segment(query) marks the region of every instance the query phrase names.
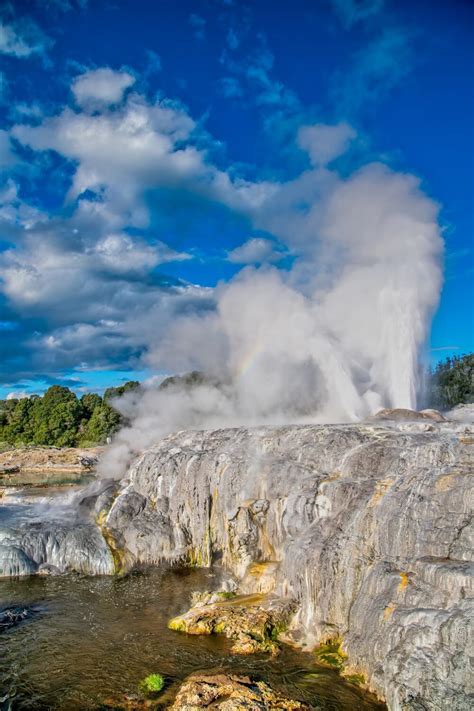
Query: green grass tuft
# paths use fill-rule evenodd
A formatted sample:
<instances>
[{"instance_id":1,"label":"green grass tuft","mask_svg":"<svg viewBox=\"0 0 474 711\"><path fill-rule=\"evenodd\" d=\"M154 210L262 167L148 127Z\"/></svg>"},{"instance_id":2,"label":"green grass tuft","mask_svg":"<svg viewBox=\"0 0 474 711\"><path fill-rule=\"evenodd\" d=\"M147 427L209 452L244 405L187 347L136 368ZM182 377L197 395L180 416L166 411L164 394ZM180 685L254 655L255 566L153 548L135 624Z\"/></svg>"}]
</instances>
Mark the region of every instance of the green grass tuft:
<instances>
[{"instance_id":1,"label":"green grass tuft","mask_svg":"<svg viewBox=\"0 0 474 711\"><path fill-rule=\"evenodd\" d=\"M161 674L153 673L144 678L140 683L139 686L141 692L146 695L159 693L163 688L165 684L164 678Z\"/></svg>"}]
</instances>

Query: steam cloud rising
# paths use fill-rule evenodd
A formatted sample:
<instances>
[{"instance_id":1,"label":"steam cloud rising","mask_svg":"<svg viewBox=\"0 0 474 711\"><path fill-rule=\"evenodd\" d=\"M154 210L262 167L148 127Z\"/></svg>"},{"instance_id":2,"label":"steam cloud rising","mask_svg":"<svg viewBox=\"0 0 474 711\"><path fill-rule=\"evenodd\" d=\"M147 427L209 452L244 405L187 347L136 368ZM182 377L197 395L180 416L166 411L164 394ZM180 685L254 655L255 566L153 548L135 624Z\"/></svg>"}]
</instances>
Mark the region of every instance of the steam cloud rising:
<instances>
[{"instance_id":1,"label":"steam cloud rising","mask_svg":"<svg viewBox=\"0 0 474 711\"><path fill-rule=\"evenodd\" d=\"M149 366L174 373L198 369L217 379L188 389L172 388L160 391L151 386L141 395L129 394L118 405L133 423L119 433L101 466L104 474L121 473L131 456L169 432L184 429L266 423L355 421L384 407L416 407L417 378L420 350L424 347L441 286L441 260L443 245L437 220L438 206L421 191L417 178L392 171L382 164L372 163L345 179L320 165L270 192L252 213L255 226L276 235L296 257L288 271L269 266L247 267L228 283L216 287L214 312L180 317L157 343L151 335L147 358Z\"/></svg>"}]
</instances>

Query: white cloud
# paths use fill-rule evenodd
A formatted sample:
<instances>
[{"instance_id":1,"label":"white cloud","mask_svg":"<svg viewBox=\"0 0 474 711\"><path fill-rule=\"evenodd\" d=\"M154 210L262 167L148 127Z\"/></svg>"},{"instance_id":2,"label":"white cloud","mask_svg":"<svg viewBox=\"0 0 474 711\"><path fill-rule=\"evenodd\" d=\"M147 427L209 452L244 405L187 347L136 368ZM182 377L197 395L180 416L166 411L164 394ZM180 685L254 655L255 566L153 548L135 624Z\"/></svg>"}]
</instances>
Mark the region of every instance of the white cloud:
<instances>
[{"instance_id":1,"label":"white cloud","mask_svg":"<svg viewBox=\"0 0 474 711\"><path fill-rule=\"evenodd\" d=\"M173 250L163 243L151 244L142 240L132 239L129 235L119 234L109 234L98 242L89 253L94 257L98 258L100 265L116 274L129 274L135 272L146 272L161 264L174 261L181 261L191 258L190 255Z\"/></svg>"},{"instance_id":2,"label":"white cloud","mask_svg":"<svg viewBox=\"0 0 474 711\"><path fill-rule=\"evenodd\" d=\"M352 127L344 121L335 125L317 124L310 126L301 126L298 132L298 143L303 150L307 151L314 166L325 166L345 152L347 149L351 140L355 138L356 133Z\"/></svg>"},{"instance_id":3,"label":"white cloud","mask_svg":"<svg viewBox=\"0 0 474 711\"><path fill-rule=\"evenodd\" d=\"M228 253L227 258L229 261L237 264L260 264L268 262L274 262L283 258L284 252L278 249L274 241L263 238L252 238L243 244Z\"/></svg>"},{"instance_id":4,"label":"white cloud","mask_svg":"<svg viewBox=\"0 0 474 711\"><path fill-rule=\"evenodd\" d=\"M88 71L75 79L72 85L72 90L78 105L84 108L93 110L117 104L121 101L126 90L132 86L135 82L135 77L129 73L124 71L115 71L107 67L104 67Z\"/></svg>"},{"instance_id":5,"label":"white cloud","mask_svg":"<svg viewBox=\"0 0 474 711\"><path fill-rule=\"evenodd\" d=\"M205 147L196 147L194 140L196 124L183 107L178 104L164 100L150 105L141 96L131 95L123 107L93 115L83 112L77 113L66 107L60 115L47 118L38 126L18 125L12 128L13 137L37 151L54 150L78 163L68 197L74 198L88 190L103 192L106 206L114 216L122 216L123 223L142 227L148 225L148 208L142 198L147 190L164 186L177 188L222 201L233 208L252 209L261 203L275 187L269 182L254 183L237 178L232 179L227 172L219 169L209 161Z\"/></svg>"},{"instance_id":6,"label":"white cloud","mask_svg":"<svg viewBox=\"0 0 474 711\"><path fill-rule=\"evenodd\" d=\"M0 53L5 54L19 58L27 58L34 54L44 54L52 42L33 21L26 18L9 24L0 20Z\"/></svg>"}]
</instances>

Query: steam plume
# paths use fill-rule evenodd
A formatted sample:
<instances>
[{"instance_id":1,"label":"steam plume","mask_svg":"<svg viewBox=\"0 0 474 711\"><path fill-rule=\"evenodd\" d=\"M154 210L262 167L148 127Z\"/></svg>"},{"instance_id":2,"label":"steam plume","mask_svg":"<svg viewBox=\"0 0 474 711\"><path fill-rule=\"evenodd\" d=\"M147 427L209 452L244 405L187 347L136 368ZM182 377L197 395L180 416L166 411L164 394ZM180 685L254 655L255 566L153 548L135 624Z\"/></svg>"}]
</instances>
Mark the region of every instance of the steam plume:
<instances>
[{"instance_id":1,"label":"steam plume","mask_svg":"<svg viewBox=\"0 0 474 711\"><path fill-rule=\"evenodd\" d=\"M120 432L102 467L109 475L128 461L132 452L141 450L165 434L178 429L214 427L242 424L296 422L306 420L320 422L357 420L383 407L416 407L418 357L428 335L431 318L438 301L441 282L442 241L437 220L438 206L421 191L417 178L393 172L381 164L369 164L345 180L325 168L314 168L290 183L280 184L253 213L254 224L275 234L296 257L290 271L267 267L243 269L234 280L215 289L215 311L205 316L190 315L177 320L158 343L150 339L147 361L154 368L175 372L197 369L218 377L222 385L204 383L191 389L147 390L141 398L130 396L119 405L133 423Z\"/></svg>"}]
</instances>

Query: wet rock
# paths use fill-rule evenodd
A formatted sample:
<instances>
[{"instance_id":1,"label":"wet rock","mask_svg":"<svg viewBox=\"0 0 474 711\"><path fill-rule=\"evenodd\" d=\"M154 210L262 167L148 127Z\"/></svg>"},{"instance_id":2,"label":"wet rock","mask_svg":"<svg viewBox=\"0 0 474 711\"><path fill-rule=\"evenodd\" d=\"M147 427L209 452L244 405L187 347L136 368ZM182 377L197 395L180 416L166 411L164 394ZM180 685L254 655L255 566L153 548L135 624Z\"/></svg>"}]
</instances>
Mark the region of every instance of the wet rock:
<instances>
[{"instance_id":1,"label":"wet rock","mask_svg":"<svg viewBox=\"0 0 474 711\"><path fill-rule=\"evenodd\" d=\"M188 612L171 620L169 624L170 629L189 634L223 634L233 641L232 652L238 654L251 654L261 652L270 652L274 654L278 652L278 635L287 628L292 615L295 610L295 604L291 601L257 594L251 595L236 595L226 592L198 593L193 596L193 605Z\"/></svg>"},{"instance_id":2,"label":"wet rock","mask_svg":"<svg viewBox=\"0 0 474 711\"><path fill-rule=\"evenodd\" d=\"M70 571L92 575L111 574L115 571L114 559L111 552L99 530L93 523L49 524L45 522L28 524L16 529L1 529L0 534L0 577L8 577L20 575L29 575L36 572L40 566L52 566L61 572Z\"/></svg>"},{"instance_id":3,"label":"wet rock","mask_svg":"<svg viewBox=\"0 0 474 711\"><path fill-rule=\"evenodd\" d=\"M86 515L89 515L95 518L100 515L102 511L108 511L110 508L118 492L120 485L118 481L111 479L101 479L93 482L86 487L77 495L76 504L80 512Z\"/></svg>"},{"instance_id":4,"label":"wet rock","mask_svg":"<svg viewBox=\"0 0 474 711\"><path fill-rule=\"evenodd\" d=\"M26 554L22 548L11 543L3 542L0 546L0 578L7 577L27 576L35 573L37 569L37 563Z\"/></svg>"},{"instance_id":5,"label":"wet rock","mask_svg":"<svg viewBox=\"0 0 474 711\"><path fill-rule=\"evenodd\" d=\"M44 563L38 566L37 574L41 576L53 576L62 575L61 570L56 566L48 563Z\"/></svg>"},{"instance_id":6,"label":"wet rock","mask_svg":"<svg viewBox=\"0 0 474 711\"><path fill-rule=\"evenodd\" d=\"M370 687L386 699L391 709L449 708L456 711L469 709L472 690L470 659L474 654L472 627L474 580L472 567L474 434L467 425L420 416L418 421L379 420L357 424L243 428L176 433L162 440L136 460L106 518L106 526L120 542L129 565L163 560L209 566L216 559L250 592L259 590L261 576L250 574L254 565L274 564L267 587L277 597L294 599L298 607L286 636L306 648L340 637L353 674L364 674Z\"/></svg>"},{"instance_id":7,"label":"wet rock","mask_svg":"<svg viewBox=\"0 0 474 711\"><path fill-rule=\"evenodd\" d=\"M273 690L264 681L254 681L248 677L223 674L192 674L182 685L173 704L169 711L197 711L204 708L220 709L222 711L263 711L273 709L292 711L310 709L306 704L286 698Z\"/></svg>"},{"instance_id":8,"label":"wet rock","mask_svg":"<svg viewBox=\"0 0 474 711\"><path fill-rule=\"evenodd\" d=\"M36 607L32 606L20 607L22 606L13 606L11 607L5 607L0 610L0 632L4 632L25 622L29 621L39 614L40 610Z\"/></svg>"}]
</instances>

